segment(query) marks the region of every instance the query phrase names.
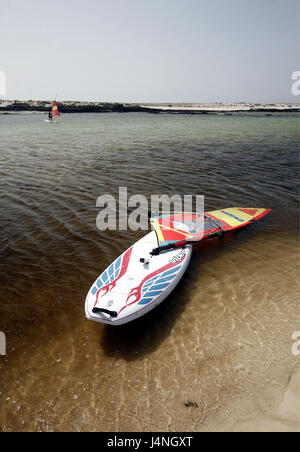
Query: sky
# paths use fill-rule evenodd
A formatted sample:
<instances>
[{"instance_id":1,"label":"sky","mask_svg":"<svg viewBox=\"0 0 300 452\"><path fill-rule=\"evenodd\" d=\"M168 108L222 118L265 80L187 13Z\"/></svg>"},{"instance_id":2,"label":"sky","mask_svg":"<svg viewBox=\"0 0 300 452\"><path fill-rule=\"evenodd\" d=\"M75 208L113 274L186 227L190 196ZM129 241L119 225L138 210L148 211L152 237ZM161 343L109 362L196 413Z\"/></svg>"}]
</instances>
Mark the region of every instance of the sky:
<instances>
[{"instance_id":1,"label":"sky","mask_svg":"<svg viewBox=\"0 0 300 452\"><path fill-rule=\"evenodd\" d=\"M84 0L52 0L47 2L39 0L0 0L0 73L5 74L6 94L0 98L47 100L56 97L60 100L70 100L108 102L254 102L261 103L288 102L299 102L300 98L291 94L292 72L300 70L299 53L299 0Z\"/></svg>"}]
</instances>

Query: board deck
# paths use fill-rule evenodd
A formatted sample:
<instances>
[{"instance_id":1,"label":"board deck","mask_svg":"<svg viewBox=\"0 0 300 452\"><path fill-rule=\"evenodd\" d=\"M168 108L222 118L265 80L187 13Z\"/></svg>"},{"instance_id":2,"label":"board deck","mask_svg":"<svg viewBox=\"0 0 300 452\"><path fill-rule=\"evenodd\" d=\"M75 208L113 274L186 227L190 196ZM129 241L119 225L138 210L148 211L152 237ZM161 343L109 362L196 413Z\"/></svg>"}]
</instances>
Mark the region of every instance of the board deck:
<instances>
[{"instance_id":1,"label":"board deck","mask_svg":"<svg viewBox=\"0 0 300 452\"><path fill-rule=\"evenodd\" d=\"M100 275L91 288L87 296L85 306L86 316L89 320L114 325L120 325L138 318L151 310L165 299L177 285L189 264L192 252L191 246L168 251L157 256L151 256L150 253L157 245L156 233L152 231L131 247L124 253ZM116 318L105 312L93 312L94 308L108 310L118 314ZM145 259L144 263L139 260Z\"/></svg>"}]
</instances>

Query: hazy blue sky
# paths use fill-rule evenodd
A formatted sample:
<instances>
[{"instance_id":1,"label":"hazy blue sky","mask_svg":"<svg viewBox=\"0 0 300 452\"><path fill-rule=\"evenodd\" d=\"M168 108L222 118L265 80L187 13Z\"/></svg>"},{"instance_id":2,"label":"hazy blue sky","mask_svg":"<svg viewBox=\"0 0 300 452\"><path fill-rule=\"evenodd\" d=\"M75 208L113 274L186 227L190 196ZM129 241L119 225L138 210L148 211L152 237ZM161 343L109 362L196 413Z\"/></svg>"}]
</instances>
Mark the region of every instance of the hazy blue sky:
<instances>
[{"instance_id":1,"label":"hazy blue sky","mask_svg":"<svg viewBox=\"0 0 300 452\"><path fill-rule=\"evenodd\" d=\"M299 98L291 94L291 73L300 69L299 56L299 0L50 0L0 0L0 70L6 73L8 99L52 99L57 92L59 100L82 100L136 102L202 102L225 101L279 102L299 102Z\"/></svg>"}]
</instances>

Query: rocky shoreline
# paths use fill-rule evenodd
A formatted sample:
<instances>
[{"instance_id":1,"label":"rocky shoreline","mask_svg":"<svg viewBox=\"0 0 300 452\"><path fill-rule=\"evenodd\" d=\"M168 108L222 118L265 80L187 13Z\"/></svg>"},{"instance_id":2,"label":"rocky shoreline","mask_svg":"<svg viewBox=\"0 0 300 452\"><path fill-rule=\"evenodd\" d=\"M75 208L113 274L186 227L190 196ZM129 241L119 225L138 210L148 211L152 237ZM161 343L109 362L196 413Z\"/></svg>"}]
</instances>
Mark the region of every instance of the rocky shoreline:
<instances>
[{"instance_id":1,"label":"rocky shoreline","mask_svg":"<svg viewBox=\"0 0 300 452\"><path fill-rule=\"evenodd\" d=\"M236 112L264 112L268 113L279 112L300 112L300 103L287 104L283 103L271 104L233 103L174 103L170 104L164 103L149 103L145 104L131 103L86 102L66 101L58 102L58 107L62 113L107 113L116 112L120 113L137 112L142 112L162 114L162 113L185 114L231 113ZM48 112L52 103L45 101L20 101L0 100L0 114L31 113Z\"/></svg>"}]
</instances>

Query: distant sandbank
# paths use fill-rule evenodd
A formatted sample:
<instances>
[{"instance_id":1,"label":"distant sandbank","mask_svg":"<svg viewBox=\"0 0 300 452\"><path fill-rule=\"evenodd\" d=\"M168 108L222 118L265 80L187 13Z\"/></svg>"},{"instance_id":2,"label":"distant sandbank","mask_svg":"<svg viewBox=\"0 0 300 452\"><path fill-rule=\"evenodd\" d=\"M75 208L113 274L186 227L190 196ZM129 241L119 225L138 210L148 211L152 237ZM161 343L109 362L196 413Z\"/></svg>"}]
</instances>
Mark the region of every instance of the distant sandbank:
<instances>
[{"instance_id":1,"label":"distant sandbank","mask_svg":"<svg viewBox=\"0 0 300 452\"><path fill-rule=\"evenodd\" d=\"M62 113L93 113L122 112L126 113L131 112L165 113L182 114L198 114L221 113L244 112L264 112L268 113L277 112L300 112L300 103L284 103L266 104L248 103L244 102L236 103L123 103L91 102L62 101L57 104ZM51 103L47 101L35 101L31 100L25 101L0 100L0 114L31 113L37 113L49 111Z\"/></svg>"}]
</instances>

